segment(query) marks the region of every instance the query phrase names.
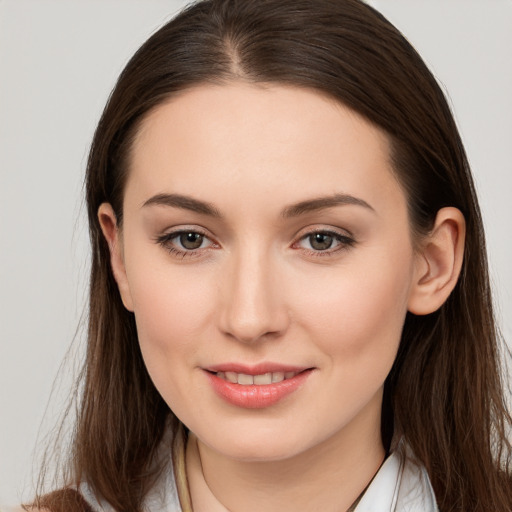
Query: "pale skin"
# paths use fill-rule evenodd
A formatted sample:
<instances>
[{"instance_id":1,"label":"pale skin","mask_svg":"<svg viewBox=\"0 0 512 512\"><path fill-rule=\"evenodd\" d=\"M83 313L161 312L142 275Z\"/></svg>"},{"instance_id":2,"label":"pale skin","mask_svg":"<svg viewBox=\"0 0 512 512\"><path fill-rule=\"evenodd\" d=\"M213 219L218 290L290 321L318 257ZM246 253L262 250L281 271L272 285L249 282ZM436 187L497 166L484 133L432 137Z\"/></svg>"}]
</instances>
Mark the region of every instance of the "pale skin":
<instances>
[{"instance_id":1,"label":"pale skin","mask_svg":"<svg viewBox=\"0 0 512 512\"><path fill-rule=\"evenodd\" d=\"M385 455L380 435L380 420L383 384L395 358L406 313L427 314L439 308L455 286L463 260L464 218L455 207L439 210L432 233L413 242L407 212L407 199L390 166L388 141L385 134L352 111L314 91L276 85L264 86L236 82L217 86L200 85L182 93L152 111L144 121L133 148L123 204L123 223L120 227L109 203L100 206L98 217L111 251L112 267L125 307L135 314L141 350L153 382L170 407L192 433L187 451L188 475L195 512L317 511L338 512L348 509L380 467ZM209 367L229 362L251 365L269 362L311 369L310 375L298 390L272 406L250 410L227 402L213 391L206 375Z\"/></svg>"}]
</instances>

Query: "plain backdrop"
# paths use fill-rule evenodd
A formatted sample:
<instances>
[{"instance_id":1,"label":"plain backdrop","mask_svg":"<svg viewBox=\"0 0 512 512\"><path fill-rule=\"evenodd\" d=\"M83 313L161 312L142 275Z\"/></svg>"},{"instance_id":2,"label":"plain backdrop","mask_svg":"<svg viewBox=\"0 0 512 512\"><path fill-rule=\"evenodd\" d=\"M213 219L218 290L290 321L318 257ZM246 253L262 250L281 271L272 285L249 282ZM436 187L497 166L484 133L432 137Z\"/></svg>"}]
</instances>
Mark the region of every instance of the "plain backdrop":
<instances>
[{"instance_id":1,"label":"plain backdrop","mask_svg":"<svg viewBox=\"0 0 512 512\"><path fill-rule=\"evenodd\" d=\"M82 182L88 148L98 117L119 72L137 47L186 2L179 0L0 0L0 503L14 503L30 494L33 451L54 379L72 339L83 340L83 331L79 326L86 298L88 263L87 231L82 200ZM487 231L491 270L501 326L508 341L512 337L512 0L373 0L373 4L404 32L426 61L448 94L473 168ZM73 365L68 361L69 371L63 373L52 399L42 433L52 426L69 389Z\"/></svg>"}]
</instances>

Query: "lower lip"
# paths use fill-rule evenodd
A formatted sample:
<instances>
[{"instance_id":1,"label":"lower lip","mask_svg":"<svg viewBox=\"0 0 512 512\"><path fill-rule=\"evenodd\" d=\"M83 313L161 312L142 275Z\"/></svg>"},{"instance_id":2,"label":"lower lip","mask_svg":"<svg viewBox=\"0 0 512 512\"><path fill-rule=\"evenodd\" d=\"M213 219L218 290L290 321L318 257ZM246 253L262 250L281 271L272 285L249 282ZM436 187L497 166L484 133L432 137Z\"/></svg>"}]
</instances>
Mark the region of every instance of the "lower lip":
<instances>
[{"instance_id":1,"label":"lower lip","mask_svg":"<svg viewBox=\"0 0 512 512\"><path fill-rule=\"evenodd\" d=\"M231 404L242 408L259 409L271 406L275 404L295 391L302 386L313 370L306 370L289 379L286 379L280 382L262 385L243 385L226 381L209 372L206 373L215 392L222 398Z\"/></svg>"}]
</instances>

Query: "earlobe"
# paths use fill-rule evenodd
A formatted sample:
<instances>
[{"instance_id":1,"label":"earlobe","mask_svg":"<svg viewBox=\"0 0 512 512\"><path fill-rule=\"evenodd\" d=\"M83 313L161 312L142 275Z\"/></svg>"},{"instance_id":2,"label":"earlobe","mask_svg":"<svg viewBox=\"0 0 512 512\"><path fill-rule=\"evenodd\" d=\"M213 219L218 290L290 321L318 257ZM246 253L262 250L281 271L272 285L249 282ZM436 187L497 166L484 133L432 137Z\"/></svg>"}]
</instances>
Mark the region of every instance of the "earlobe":
<instances>
[{"instance_id":1,"label":"earlobe","mask_svg":"<svg viewBox=\"0 0 512 512\"><path fill-rule=\"evenodd\" d=\"M113 274L117 284L124 305L129 311L133 311L132 301L124 263L124 259L122 250L121 235L117 223L117 219L112 207L109 203L102 203L98 210L98 218L104 236L108 244L110 252L110 261Z\"/></svg>"},{"instance_id":2,"label":"earlobe","mask_svg":"<svg viewBox=\"0 0 512 512\"><path fill-rule=\"evenodd\" d=\"M461 270L463 259L465 235L465 220L459 209L451 207L441 208L437 214L435 224L431 232L423 241L422 248L417 255L415 274L408 304L408 309L412 314L423 315L429 314L440 308L449 296L456 284Z\"/></svg>"}]
</instances>

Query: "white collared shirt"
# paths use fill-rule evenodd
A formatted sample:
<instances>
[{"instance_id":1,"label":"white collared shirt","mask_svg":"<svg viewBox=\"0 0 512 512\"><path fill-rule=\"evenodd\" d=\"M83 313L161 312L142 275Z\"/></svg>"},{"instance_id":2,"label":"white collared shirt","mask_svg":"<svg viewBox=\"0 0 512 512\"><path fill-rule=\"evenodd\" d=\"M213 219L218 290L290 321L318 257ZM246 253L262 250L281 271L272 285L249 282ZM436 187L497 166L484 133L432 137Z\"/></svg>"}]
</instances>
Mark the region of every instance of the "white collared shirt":
<instances>
[{"instance_id":1,"label":"white collared shirt","mask_svg":"<svg viewBox=\"0 0 512 512\"><path fill-rule=\"evenodd\" d=\"M415 460L405 443L401 441L394 452L390 454L375 476L356 507L354 512L439 512L431 485L425 468ZM148 512L182 512L178 501L176 487L171 468L162 476L158 485L153 488L146 499L144 509ZM108 504L97 502L85 483L80 487L80 491L95 512L115 512Z\"/></svg>"},{"instance_id":2,"label":"white collared shirt","mask_svg":"<svg viewBox=\"0 0 512 512\"><path fill-rule=\"evenodd\" d=\"M396 449L386 460L363 495L354 512L439 512L433 490L425 468L415 460L403 441L401 441Z\"/></svg>"}]
</instances>

